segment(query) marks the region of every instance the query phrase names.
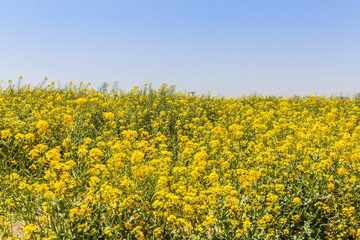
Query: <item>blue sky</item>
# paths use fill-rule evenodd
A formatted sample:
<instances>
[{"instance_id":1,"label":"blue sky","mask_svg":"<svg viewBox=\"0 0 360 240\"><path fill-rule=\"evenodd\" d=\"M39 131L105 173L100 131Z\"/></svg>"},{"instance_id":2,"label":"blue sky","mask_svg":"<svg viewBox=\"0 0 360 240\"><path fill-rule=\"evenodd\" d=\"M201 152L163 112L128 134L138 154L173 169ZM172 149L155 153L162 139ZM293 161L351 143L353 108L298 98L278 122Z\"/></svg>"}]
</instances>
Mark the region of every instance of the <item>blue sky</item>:
<instances>
[{"instance_id":1,"label":"blue sky","mask_svg":"<svg viewBox=\"0 0 360 240\"><path fill-rule=\"evenodd\" d=\"M24 83L38 84L46 76L52 81L64 85L68 82L91 82L93 87L97 88L104 82L112 84L118 81L119 87L125 90L147 83L157 87L164 83L171 85L175 84L179 90L195 91L199 94L208 93L233 97L251 93L291 96L293 94L303 95L317 93L318 95L335 93L352 94L360 91L360 1L304 0L272 0L224 1L202 0L142 0L93 1L43 0L0 0L0 79L5 80L11 79L16 80L21 74Z\"/></svg>"}]
</instances>

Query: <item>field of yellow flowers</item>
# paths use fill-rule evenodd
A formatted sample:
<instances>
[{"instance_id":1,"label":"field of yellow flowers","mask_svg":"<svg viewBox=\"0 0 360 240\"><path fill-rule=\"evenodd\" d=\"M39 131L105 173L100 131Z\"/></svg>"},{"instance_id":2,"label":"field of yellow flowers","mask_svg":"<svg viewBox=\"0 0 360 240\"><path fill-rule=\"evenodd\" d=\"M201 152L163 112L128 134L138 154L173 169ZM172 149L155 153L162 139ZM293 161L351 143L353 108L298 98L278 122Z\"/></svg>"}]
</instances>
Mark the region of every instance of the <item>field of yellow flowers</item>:
<instances>
[{"instance_id":1,"label":"field of yellow flowers","mask_svg":"<svg viewBox=\"0 0 360 240\"><path fill-rule=\"evenodd\" d=\"M0 90L0 234L3 239L251 239L360 239L360 99L332 97L282 98L267 96L244 96L236 99L206 95L201 96L175 90L165 84L155 90L146 85L128 92L112 89L95 90L88 85L68 84L66 88L56 88L52 82L45 86L32 87L28 85L17 87L11 83ZM14 232L14 224L21 225L21 233Z\"/></svg>"}]
</instances>

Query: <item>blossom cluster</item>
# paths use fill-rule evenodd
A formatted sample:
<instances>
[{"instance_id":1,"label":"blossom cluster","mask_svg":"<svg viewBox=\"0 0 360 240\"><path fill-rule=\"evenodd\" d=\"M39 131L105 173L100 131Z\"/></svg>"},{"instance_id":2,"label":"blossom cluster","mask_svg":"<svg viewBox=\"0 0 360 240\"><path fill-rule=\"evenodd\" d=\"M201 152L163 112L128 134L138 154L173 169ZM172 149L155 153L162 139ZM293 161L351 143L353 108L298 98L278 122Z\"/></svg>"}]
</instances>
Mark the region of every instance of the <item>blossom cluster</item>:
<instances>
[{"instance_id":1,"label":"blossom cluster","mask_svg":"<svg viewBox=\"0 0 360 240\"><path fill-rule=\"evenodd\" d=\"M82 83L78 86L71 83L64 89L57 88L52 84L40 87L23 86L17 88L11 84L0 92L0 235L14 239L303 239L360 239L360 233L360 173L360 101L356 99L332 97L280 98L269 96L245 96L237 98L216 97L209 95L196 95L178 91L164 84L157 90L146 85L127 92L116 89L98 91ZM14 232L13 224L22 225L22 234Z\"/></svg>"}]
</instances>

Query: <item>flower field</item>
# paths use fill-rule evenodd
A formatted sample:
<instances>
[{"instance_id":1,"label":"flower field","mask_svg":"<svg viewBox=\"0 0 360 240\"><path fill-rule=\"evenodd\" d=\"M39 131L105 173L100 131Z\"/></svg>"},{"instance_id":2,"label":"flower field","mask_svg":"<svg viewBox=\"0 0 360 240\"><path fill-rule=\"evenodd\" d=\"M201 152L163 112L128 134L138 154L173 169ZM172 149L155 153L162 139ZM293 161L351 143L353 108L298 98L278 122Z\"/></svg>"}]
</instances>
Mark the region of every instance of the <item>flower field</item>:
<instances>
[{"instance_id":1,"label":"flower field","mask_svg":"<svg viewBox=\"0 0 360 240\"><path fill-rule=\"evenodd\" d=\"M164 85L155 90L146 85L128 92L112 89L95 90L84 84L77 86L70 83L67 88L59 89L53 83L40 87L17 87L11 83L0 91L0 230L3 239L360 239L360 100L356 98L318 97L313 96L305 98L294 97L284 98L256 96L243 96L235 99L208 95L196 96ZM13 231L16 224L21 225L20 232Z\"/></svg>"}]
</instances>

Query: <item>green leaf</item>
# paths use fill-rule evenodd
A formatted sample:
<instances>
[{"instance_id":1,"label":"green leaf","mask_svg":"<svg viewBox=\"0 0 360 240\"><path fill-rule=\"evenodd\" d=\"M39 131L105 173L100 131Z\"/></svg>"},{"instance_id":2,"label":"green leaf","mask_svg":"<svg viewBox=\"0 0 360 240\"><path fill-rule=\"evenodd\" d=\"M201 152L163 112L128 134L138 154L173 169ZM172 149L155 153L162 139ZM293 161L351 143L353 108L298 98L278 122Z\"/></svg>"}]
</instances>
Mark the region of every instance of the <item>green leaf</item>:
<instances>
[{"instance_id":1,"label":"green leaf","mask_svg":"<svg viewBox=\"0 0 360 240\"><path fill-rule=\"evenodd\" d=\"M304 226L304 230L309 237L311 236L311 234L313 231L310 226L309 222L305 221Z\"/></svg>"}]
</instances>

